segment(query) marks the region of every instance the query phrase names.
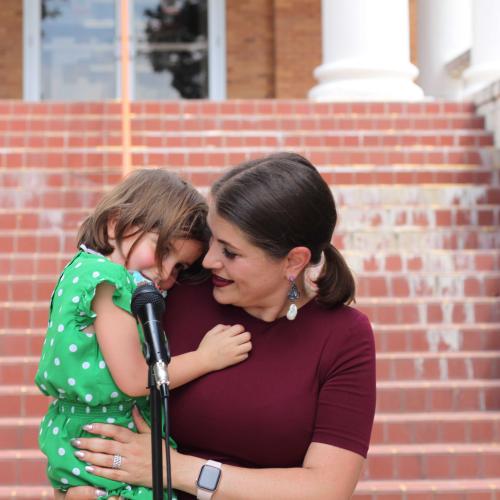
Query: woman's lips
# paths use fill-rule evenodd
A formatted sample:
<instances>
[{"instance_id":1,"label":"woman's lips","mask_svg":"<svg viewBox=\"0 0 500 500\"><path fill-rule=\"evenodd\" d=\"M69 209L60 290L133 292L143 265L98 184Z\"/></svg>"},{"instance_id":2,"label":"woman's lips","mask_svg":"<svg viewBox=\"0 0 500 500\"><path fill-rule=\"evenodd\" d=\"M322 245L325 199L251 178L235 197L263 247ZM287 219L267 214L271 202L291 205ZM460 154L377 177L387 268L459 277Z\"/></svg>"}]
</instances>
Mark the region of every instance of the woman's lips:
<instances>
[{"instance_id":1,"label":"woman's lips","mask_svg":"<svg viewBox=\"0 0 500 500\"><path fill-rule=\"evenodd\" d=\"M212 275L212 282L214 286L219 287L224 287L229 285L233 283L233 282L234 281L225 279L216 275Z\"/></svg>"}]
</instances>

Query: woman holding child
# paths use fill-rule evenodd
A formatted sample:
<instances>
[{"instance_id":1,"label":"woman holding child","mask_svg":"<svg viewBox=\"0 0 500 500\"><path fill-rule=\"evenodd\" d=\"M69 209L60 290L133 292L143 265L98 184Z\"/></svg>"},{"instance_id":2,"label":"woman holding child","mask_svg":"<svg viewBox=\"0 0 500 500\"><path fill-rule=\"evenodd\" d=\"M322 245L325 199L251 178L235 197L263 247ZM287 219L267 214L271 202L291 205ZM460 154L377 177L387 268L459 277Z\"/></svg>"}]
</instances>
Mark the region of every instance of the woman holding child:
<instances>
[{"instance_id":1,"label":"woman holding child","mask_svg":"<svg viewBox=\"0 0 500 500\"><path fill-rule=\"evenodd\" d=\"M179 449L171 451L173 485L180 498L229 499L348 499L353 493L368 449L375 408L375 352L371 326L366 316L347 305L354 300L354 280L345 262L331 242L337 216L332 193L312 163L297 154L284 153L250 161L233 168L214 184L209 197L208 224L212 237L202 265L212 273L212 280L199 285L178 285L168 294L165 328L173 356L195 350L206 332L216 324L241 325L251 334L251 350L248 359L218 371L213 371L171 391L171 429ZM96 438L81 438L74 444L89 473L135 485L151 486L150 431L135 409L137 432L109 424L95 423L90 431ZM95 498L104 492L88 487L69 489L67 500ZM312 267L320 268L316 277L311 277Z\"/></svg>"}]
</instances>

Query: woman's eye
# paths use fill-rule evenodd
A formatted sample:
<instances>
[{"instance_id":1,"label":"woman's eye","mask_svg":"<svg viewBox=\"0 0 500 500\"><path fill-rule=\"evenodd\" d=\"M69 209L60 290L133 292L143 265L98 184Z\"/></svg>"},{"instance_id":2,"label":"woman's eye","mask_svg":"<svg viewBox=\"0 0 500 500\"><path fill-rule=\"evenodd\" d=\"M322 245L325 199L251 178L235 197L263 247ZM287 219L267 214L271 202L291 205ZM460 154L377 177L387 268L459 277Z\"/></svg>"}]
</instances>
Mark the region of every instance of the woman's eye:
<instances>
[{"instance_id":1,"label":"woman's eye","mask_svg":"<svg viewBox=\"0 0 500 500\"><path fill-rule=\"evenodd\" d=\"M229 259L233 259L238 255L232 252L231 252L225 248L223 248L222 251L223 255L227 258Z\"/></svg>"}]
</instances>

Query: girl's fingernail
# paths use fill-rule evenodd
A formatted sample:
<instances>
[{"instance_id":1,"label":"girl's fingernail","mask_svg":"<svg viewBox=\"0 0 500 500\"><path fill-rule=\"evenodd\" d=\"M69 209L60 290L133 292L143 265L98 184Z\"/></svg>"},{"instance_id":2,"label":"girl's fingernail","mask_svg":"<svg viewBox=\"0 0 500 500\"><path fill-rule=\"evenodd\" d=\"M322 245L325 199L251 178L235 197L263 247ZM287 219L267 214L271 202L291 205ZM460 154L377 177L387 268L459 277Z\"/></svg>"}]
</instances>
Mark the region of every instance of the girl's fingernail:
<instances>
[{"instance_id":1,"label":"girl's fingernail","mask_svg":"<svg viewBox=\"0 0 500 500\"><path fill-rule=\"evenodd\" d=\"M95 471L93 470L95 470L93 466L85 466L85 469L86 471L91 473Z\"/></svg>"},{"instance_id":2,"label":"girl's fingernail","mask_svg":"<svg viewBox=\"0 0 500 500\"><path fill-rule=\"evenodd\" d=\"M95 494L96 492L96 497L100 497L108 495L106 494L108 493L104 490L100 489L96 489Z\"/></svg>"},{"instance_id":3,"label":"girl's fingernail","mask_svg":"<svg viewBox=\"0 0 500 500\"><path fill-rule=\"evenodd\" d=\"M83 451L77 451L73 453L75 454L74 455L80 458L84 458L85 454Z\"/></svg>"},{"instance_id":4,"label":"girl's fingernail","mask_svg":"<svg viewBox=\"0 0 500 500\"><path fill-rule=\"evenodd\" d=\"M81 443L82 442L78 439L72 439L71 442L72 446L76 447L80 447Z\"/></svg>"},{"instance_id":5,"label":"girl's fingernail","mask_svg":"<svg viewBox=\"0 0 500 500\"><path fill-rule=\"evenodd\" d=\"M93 429L93 425L91 424L87 424L83 426L83 429L87 431L91 431Z\"/></svg>"}]
</instances>

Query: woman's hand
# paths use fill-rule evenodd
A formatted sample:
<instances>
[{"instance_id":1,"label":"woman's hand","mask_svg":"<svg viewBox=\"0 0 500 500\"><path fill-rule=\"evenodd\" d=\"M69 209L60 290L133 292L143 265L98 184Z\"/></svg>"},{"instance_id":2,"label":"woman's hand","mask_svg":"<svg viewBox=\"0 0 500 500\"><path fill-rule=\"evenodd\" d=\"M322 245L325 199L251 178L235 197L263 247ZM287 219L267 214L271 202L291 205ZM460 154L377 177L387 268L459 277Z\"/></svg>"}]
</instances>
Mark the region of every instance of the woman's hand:
<instances>
[{"instance_id":1,"label":"woman's hand","mask_svg":"<svg viewBox=\"0 0 500 500\"><path fill-rule=\"evenodd\" d=\"M72 441L73 446L79 450L74 453L79 459L89 464L85 467L87 471L98 476L126 483L151 487L152 483L151 470L151 444L150 429L139 413L138 408L133 408L133 417L139 433L136 433L126 428L114 425L99 423L84 427L87 432L111 439L104 439L100 437L92 438L80 438ZM120 468L112 468L114 454L122 457ZM70 497L65 498L89 498L76 496Z\"/></svg>"}]
</instances>

